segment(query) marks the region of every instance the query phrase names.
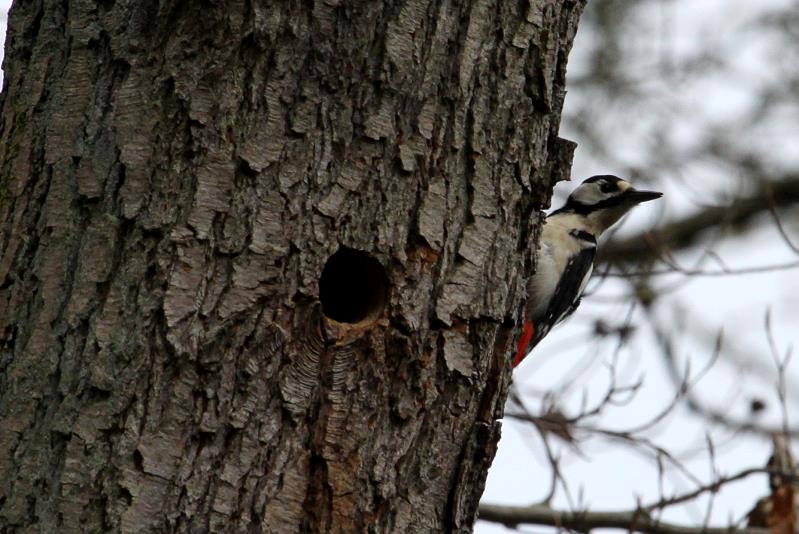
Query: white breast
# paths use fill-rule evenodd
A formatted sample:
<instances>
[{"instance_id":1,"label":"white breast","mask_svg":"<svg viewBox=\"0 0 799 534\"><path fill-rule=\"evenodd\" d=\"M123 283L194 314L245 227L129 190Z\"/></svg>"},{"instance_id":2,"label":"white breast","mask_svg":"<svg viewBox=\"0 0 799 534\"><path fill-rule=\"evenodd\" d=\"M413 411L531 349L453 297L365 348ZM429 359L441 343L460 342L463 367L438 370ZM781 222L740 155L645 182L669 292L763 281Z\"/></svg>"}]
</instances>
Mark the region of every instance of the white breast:
<instances>
[{"instance_id":1,"label":"white breast","mask_svg":"<svg viewBox=\"0 0 799 534\"><path fill-rule=\"evenodd\" d=\"M570 258L580 252L587 244L568 234L571 229L579 226L572 220L572 216L567 215L562 217L558 216L547 219L542 231L537 258L536 272L529 282L528 311L533 321L542 317L546 311L549 304L549 298L554 292ZM592 270L591 268L582 282L581 291L584 290Z\"/></svg>"}]
</instances>

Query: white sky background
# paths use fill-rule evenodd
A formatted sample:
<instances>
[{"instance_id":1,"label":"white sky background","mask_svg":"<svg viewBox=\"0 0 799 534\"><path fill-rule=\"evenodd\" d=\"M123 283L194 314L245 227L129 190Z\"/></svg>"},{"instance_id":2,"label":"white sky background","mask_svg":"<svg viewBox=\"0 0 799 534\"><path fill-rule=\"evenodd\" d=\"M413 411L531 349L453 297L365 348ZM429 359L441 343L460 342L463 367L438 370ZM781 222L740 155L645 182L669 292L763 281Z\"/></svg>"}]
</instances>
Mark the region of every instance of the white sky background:
<instances>
[{"instance_id":1,"label":"white sky background","mask_svg":"<svg viewBox=\"0 0 799 534\"><path fill-rule=\"evenodd\" d=\"M789 0L675 0L668 2L646 2L641 25L621 41L638 51L629 67L644 91L654 93L652 114L630 109L621 101L602 106L595 114L607 125L616 151L613 162L596 159L585 146L578 146L572 173L576 182L596 173L629 176L632 168L649 178L646 159L662 135L686 146L694 145L696 132L741 116L736 147L769 153L768 165L782 170L799 168L799 120L795 117L776 117L767 128L752 132L744 121L752 89L779 75L780 62L790 59L762 34L751 31L751 22L770 9L791 4ZM716 333L723 328L727 342L722 349L723 362L742 362L742 369L726 363L717 364L695 390L708 405L746 421L751 398L763 398L769 407L757 422L779 425L782 419L776 394L776 374L764 327L765 312L771 309L774 337L781 352L797 342L796 314L799 309L799 271L795 269L743 276L701 277L687 280L681 275L657 278L655 287L667 288L682 280L679 289L657 300L654 313L676 327L677 356L697 372L712 354ZM629 308L628 286L615 279L589 284L589 292L575 316L547 337L515 372L514 380L522 391L544 391L569 385L576 373L580 373L577 392L563 408L578 411L583 389L591 400L601 397L608 383L607 366L617 341L596 342L592 329L597 318L623 323ZM563 476L570 482L572 505L560 488L551 506L562 509L625 510L660 499L657 468L654 462L614 443L591 438L581 446L581 455L561 446ZM770 441L711 427L683 408L677 410L648 438L684 459L689 471L707 483L713 475L704 439L709 432L715 440L715 469L728 476L746 467L763 467L771 452ZM739 192L752 178L728 175L729 169L703 161L687 165L673 176L655 176L646 186L666 192L662 200L643 205L626 220L618 235L626 235L696 211L700 204L723 204L724 195ZM498 454L490 471L483 502L525 505L545 498L549 487L548 465L537 433L520 422L505 420ZM632 323L638 328L630 346L620 352L620 376L631 382L644 375L646 385L631 404L613 409L590 423L619 431L648 420L669 404L674 392L647 321L636 311ZM713 247L728 268L738 268L796 262L798 258L780 237L773 224L766 220L762 227ZM768 492L765 475L729 485L717 496L710 513L712 525L723 526L744 516ZM712 74L704 78L682 79L662 66L714 49L731 64L735 80ZM666 509L662 519L686 525L701 525L708 510L707 498L688 505ZM574 77L584 69L595 38L579 29L567 72ZM673 470L667 470L662 484L668 496L693 489L691 483ZM799 363L795 357L788 365L789 417L799 418L792 384L799 383ZM567 116L586 97L579 88L570 87L563 113ZM558 206L576 183L558 184L552 205ZM511 532L500 525L478 522L477 534ZM677 255L680 264L690 268L701 250ZM799 226L783 219L787 231L799 244ZM518 528L524 532L550 532L555 529L528 525ZM561 136L582 142L564 123ZM769 371L763 376L752 369L753 362ZM541 404L535 396L527 405L535 411ZM709 262L703 267L717 271L720 265Z\"/></svg>"},{"instance_id":2,"label":"white sky background","mask_svg":"<svg viewBox=\"0 0 799 534\"><path fill-rule=\"evenodd\" d=\"M714 77L684 85L657 78L656 57L689 55L710 46L723 50L749 83L756 84L774 74L774 50L759 36L741 29L768 6L785 5L790 0L674 0L670 2L650 2L651 25L628 37L629 45L652 51L652 62L630 67L653 70L647 85L662 95L664 107L672 101L692 111L665 126L667 134L690 145L694 131L691 120L709 123L742 111L746 104L746 88ZM676 353L698 370L711 352L715 332L722 327L735 346L725 347L726 355L744 361L758 361L773 369L763 326L765 310L771 310L777 344L783 351L798 339L793 319L799 306L799 272L794 270L744 276L695 278L659 301L654 312L673 318L676 309L683 309L681 326L686 332L709 331L707 344L696 343L697 336L685 336ZM590 400L603 393L608 381L605 365L614 349L614 343L596 344L591 331L595 318L604 317L622 321L628 310L627 285L613 279L589 287L590 294L572 319L549 336L516 372L514 379L521 389L538 391L567 386L578 371L580 388L586 388ZM614 444L592 440L582 446L582 456L562 447L564 473L575 497L582 493L582 503L593 509L630 509L639 497L644 503L658 498L658 478L652 462ZM548 467L535 431L506 419L499 452L490 471L484 501L507 504L528 504L543 498L549 486ZM597 423L620 430L648 419L671 400L673 390L659 356L651 349L655 340L638 314L634 315L633 324L639 327L629 348L621 352L621 377L629 381L645 375L645 386L632 405L613 409ZM666 193L662 200L644 205L625 221L621 235L694 211L697 195L705 197L708 191L735 191L722 168L704 165L687 166L679 176L661 176L651 183ZM629 117L623 106L604 108L605 120L628 126L619 135L616 162L598 161L581 145L576 152L573 176L578 181L590 175L610 173L626 176L631 168L646 169L639 146L652 140L652 131L665 128L656 116ZM759 380L754 373L719 364L698 386L704 400L716 407L745 419L751 396L765 398L769 407L762 421L776 424L781 420L772 382ZM796 255L782 242L772 225L768 224L740 239L723 242L715 249L730 268L796 261ZM770 444L764 440L712 430L717 441L716 468L725 475L743 468L763 465L770 454ZM775 123L774 130L747 135L743 128L740 143L767 148L778 155L771 164L795 169L799 163L797 117L789 123ZM677 410L660 433L651 437L671 451L689 453L703 450L706 430L701 421L683 409ZM717 497L711 516L715 525L743 516L766 491L766 477L758 477L728 487ZM706 511L707 501L667 510L663 519L689 524L700 524ZM592 46L591 34L578 32L569 67L570 74L578 73ZM706 454L686 463L695 475L706 480L712 473ZM667 493L691 488L689 482L669 471L663 480ZM11 1L0 0L0 39L5 42L6 13ZM480 522L475 530L480 534L509 532L502 526ZM558 205L575 184L559 184L553 204ZM569 92L564 113L570 114L570 104L587 96L572 88ZM788 377L799 384L799 361L790 364ZM568 509L570 505L560 490L552 506ZM524 526L519 529L526 532L551 532L551 528ZM580 139L564 128L563 136L581 143ZM656 280L663 287L681 277ZM799 240L797 225L787 225L788 230ZM689 266L692 253L679 256Z\"/></svg>"}]
</instances>

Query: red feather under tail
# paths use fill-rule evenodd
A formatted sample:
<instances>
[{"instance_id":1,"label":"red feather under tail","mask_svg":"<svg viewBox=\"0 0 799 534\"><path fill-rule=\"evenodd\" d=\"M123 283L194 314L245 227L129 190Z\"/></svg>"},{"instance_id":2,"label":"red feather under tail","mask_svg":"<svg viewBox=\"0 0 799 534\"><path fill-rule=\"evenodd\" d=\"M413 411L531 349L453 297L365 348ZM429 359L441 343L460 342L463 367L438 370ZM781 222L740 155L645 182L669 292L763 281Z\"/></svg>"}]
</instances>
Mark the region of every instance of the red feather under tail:
<instances>
[{"instance_id":1,"label":"red feather under tail","mask_svg":"<svg viewBox=\"0 0 799 534\"><path fill-rule=\"evenodd\" d=\"M512 363L512 367L514 368L519 365L526 355L528 347L532 339L534 332L534 327L531 321L525 321L522 328L522 333L519 339L516 355Z\"/></svg>"}]
</instances>

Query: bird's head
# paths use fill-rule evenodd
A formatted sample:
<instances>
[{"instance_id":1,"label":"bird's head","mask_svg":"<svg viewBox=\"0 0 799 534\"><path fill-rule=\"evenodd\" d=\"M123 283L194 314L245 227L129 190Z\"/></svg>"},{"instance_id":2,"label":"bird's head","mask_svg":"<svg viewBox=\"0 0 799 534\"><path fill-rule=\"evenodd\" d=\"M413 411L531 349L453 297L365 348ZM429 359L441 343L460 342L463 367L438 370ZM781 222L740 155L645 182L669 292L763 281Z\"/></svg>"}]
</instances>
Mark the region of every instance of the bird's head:
<instances>
[{"instance_id":1,"label":"bird's head","mask_svg":"<svg viewBox=\"0 0 799 534\"><path fill-rule=\"evenodd\" d=\"M627 181L611 175L601 175L588 178L571 193L565 205L553 213L572 213L584 216L595 231L596 236L614 224L630 210L640 203L656 199L662 196L661 192L639 190L635 189Z\"/></svg>"}]
</instances>

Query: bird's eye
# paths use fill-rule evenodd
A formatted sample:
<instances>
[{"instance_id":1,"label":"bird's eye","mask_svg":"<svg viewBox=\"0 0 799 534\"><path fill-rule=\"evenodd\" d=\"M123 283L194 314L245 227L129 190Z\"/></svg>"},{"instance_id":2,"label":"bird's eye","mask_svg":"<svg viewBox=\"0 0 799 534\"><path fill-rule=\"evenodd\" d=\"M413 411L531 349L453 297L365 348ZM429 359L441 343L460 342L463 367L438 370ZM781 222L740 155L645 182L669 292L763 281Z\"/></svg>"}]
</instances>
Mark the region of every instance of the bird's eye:
<instances>
[{"instance_id":1,"label":"bird's eye","mask_svg":"<svg viewBox=\"0 0 799 534\"><path fill-rule=\"evenodd\" d=\"M601 191L605 193L609 193L614 192L617 188L616 184L607 182L603 182L600 187Z\"/></svg>"}]
</instances>

